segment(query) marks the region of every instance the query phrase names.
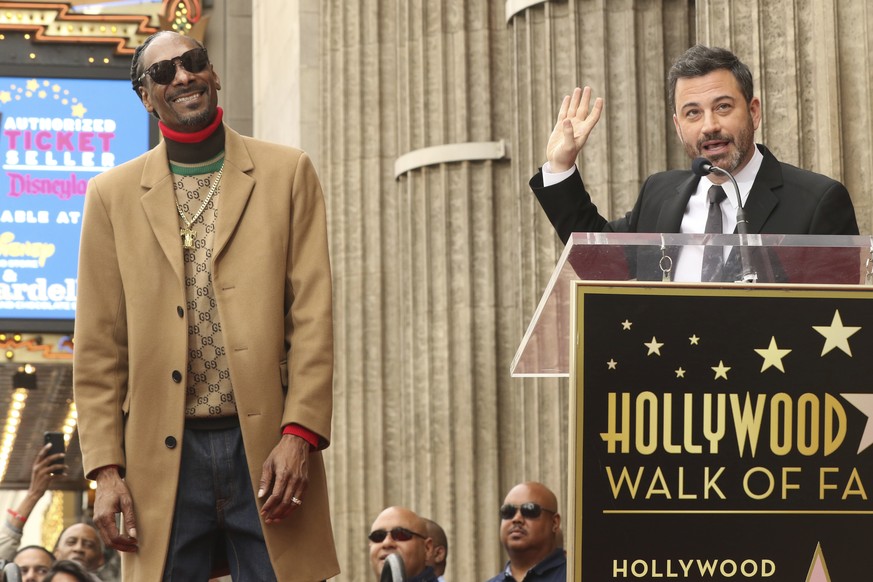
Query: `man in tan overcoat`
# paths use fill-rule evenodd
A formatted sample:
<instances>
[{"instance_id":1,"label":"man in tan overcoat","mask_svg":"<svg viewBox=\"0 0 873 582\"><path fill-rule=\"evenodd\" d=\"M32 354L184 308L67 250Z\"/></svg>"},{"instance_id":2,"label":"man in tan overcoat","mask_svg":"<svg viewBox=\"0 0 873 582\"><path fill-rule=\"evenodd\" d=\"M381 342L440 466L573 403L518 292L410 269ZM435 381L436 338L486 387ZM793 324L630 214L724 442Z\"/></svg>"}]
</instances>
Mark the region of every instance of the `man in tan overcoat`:
<instances>
[{"instance_id":1,"label":"man in tan overcoat","mask_svg":"<svg viewBox=\"0 0 873 582\"><path fill-rule=\"evenodd\" d=\"M304 152L244 137L224 125L216 97L221 84L204 48L191 38L164 31L149 38L134 54L131 71L133 87L146 109L158 118L164 140L147 154L91 179L87 192L80 253L74 379L85 474L98 482L93 518L106 544L122 552L124 581L206 580L219 563L237 580L321 581L338 573L321 451L330 442L333 356L331 285L323 196L315 170Z\"/></svg>"}]
</instances>

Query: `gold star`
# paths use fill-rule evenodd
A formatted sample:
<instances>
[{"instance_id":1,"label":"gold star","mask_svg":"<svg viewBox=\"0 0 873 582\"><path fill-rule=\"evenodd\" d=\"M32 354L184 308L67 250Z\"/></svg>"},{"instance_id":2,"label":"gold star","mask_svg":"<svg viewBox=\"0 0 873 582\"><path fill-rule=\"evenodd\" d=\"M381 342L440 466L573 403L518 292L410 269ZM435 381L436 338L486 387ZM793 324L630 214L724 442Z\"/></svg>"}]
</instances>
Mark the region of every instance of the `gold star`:
<instances>
[{"instance_id":1,"label":"gold star","mask_svg":"<svg viewBox=\"0 0 873 582\"><path fill-rule=\"evenodd\" d=\"M28 91L34 91L38 89L39 87L38 81L35 79L31 79L26 82L26 87Z\"/></svg>"},{"instance_id":2,"label":"gold star","mask_svg":"<svg viewBox=\"0 0 873 582\"><path fill-rule=\"evenodd\" d=\"M829 326L813 326L813 329L826 338L821 355L823 356L835 348L838 348L851 357L852 355L848 340L851 336L861 329L861 327L843 326L840 315L836 309L832 322Z\"/></svg>"},{"instance_id":3,"label":"gold star","mask_svg":"<svg viewBox=\"0 0 873 582\"><path fill-rule=\"evenodd\" d=\"M623 330L630 330L633 323L626 319L623 323L622 321L622 326Z\"/></svg>"},{"instance_id":4,"label":"gold star","mask_svg":"<svg viewBox=\"0 0 873 582\"><path fill-rule=\"evenodd\" d=\"M699 337L695 334L690 337L689 336L690 344L691 345L699 345Z\"/></svg>"},{"instance_id":5,"label":"gold star","mask_svg":"<svg viewBox=\"0 0 873 582\"><path fill-rule=\"evenodd\" d=\"M0 91L0 103L7 103L12 100L11 96L11 93L8 91Z\"/></svg>"},{"instance_id":6,"label":"gold star","mask_svg":"<svg viewBox=\"0 0 873 582\"><path fill-rule=\"evenodd\" d=\"M716 373L714 379L719 379L719 377L723 378L727 381L727 373L731 368L725 366L721 359L718 366L710 368Z\"/></svg>"},{"instance_id":7,"label":"gold star","mask_svg":"<svg viewBox=\"0 0 873 582\"><path fill-rule=\"evenodd\" d=\"M792 351L791 349L779 349L774 336L771 336L771 341L767 349L755 349L754 351L764 358L761 370L762 372L771 367L775 367L784 373L785 372L782 361L782 358Z\"/></svg>"},{"instance_id":8,"label":"gold star","mask_svg":"<svg viewBox=\"0 0 873 582\"><path fill-rule=\"evenodd\" d=\"M684 378L685 376L685 371L683 368L679 367L676 371L675 369L676 377L679 378Z\"/></svg>"},{"instance_id":9,"label":"gold star","mask_svg":"<svg viewBox=\"0 0 873 582\"><path fill-rule=\"evenodd\" d=\"M660 348L665 344L657 342L656 338L654 335L651 341L643 344L649 349L647 355L652 355L653 353L659 356L661 355Z\"/></svg>"},{"instance_id":10,"label":"gold star","mask_svg":"<svg viewBox=\"0 0 873 582\"><path fill-rule=\"evenodd\" d=\"M71 114L75 117L83 117L87 110L80 102L71 108Z\"/></svg>"},{"instance_id":11,"label":"gold star","mask_svg":"<svg viewBox=\"0 0 873 582\"><path fill-rule=\"evenodd\" d=\"M617 365L617 363L614 359L610 359L607 363L609 371L610 370L615 370Z\"/></svg>"}]
</instances>

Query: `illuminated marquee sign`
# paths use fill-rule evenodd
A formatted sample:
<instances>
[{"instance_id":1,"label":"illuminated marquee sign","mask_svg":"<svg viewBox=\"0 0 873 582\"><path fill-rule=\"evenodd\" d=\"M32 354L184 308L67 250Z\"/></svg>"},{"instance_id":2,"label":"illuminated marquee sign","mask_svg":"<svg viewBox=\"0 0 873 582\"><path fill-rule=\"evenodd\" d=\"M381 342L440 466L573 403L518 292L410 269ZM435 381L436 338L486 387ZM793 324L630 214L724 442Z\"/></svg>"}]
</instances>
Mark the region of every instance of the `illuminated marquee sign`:
<instances>
[{"instance_id":1,"label":"illuminated marquee sign","mask_svg":"<svg viewBox=\"0 0 873 582\"><path fill-rule=\"evenodd\" d=\"M148 149L148 115L125 80L0 77L0 267L0 320L73 320L76 303L76 269L84 196L89 178L135 157Z\"/></svg>"},{"instance_id":2,"label":"illuminated marquee sign","mask_svg":"<svg viewBox=\"0 0 873 582\"><path fill-rule=\"evenodd\" d=\"M732 289L583 285L577 287L576 318L579 340L577 351L573 490L575 523L572 580L588 582L686 580L760 580L814 582L868 579L873 571L873 553L868 549L873 517L873 293L859 288Z\"/></svg>"}]
</instances>

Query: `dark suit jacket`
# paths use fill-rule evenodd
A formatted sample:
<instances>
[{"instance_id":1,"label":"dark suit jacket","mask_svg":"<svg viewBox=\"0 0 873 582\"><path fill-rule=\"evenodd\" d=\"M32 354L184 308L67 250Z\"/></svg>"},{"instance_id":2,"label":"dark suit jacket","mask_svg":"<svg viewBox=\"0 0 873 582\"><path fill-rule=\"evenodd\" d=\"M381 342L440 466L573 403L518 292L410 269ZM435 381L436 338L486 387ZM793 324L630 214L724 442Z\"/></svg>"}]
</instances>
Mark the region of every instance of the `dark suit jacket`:
<instances>
[{"instance_id":1,"label":"dark suit jacket","mask_svg":"<svg viewBox=\"0 0 873 582\"><path fill-rule=\"evenodd\" d=\"M764 158L744 207L750 234L822 234L857 235L859 231L851 198L845 187L833 179L780 162L765 146L757 145ZM634 208L620 219L609 221L599 214L577 171L571 177L558 184L544 188L540 171L531 179L530 186L562 241L566 243L573 232L645 232L678 233L687 204L700 179L689 170L675 170L653 174L644 183Z\"/></svg>"}]
</instances>

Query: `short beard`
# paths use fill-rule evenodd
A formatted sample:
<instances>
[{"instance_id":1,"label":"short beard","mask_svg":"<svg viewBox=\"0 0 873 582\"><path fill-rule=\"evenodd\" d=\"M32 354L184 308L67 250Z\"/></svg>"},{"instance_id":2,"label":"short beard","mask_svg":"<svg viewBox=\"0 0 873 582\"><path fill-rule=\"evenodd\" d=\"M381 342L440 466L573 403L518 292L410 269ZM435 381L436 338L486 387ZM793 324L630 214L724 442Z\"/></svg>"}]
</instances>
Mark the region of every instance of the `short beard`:
<instances>
[{"instance_id":1,"label":"short beard","mask_svg":"<svg viewBox=\"0 0 873 582\"><path fill-rule=\"evenodd\" d=\"M197 128L204 127L212 121L215 111L205 110L189 116L185 116L179 119L180 124L186 127L193 127Z\"/></svg>"},{"instance_id":2,"label":"short beard","mask_svg":"<svg viewBox=\"0 0 873 582\"><path fill-rule=\"evenodd\" d=\"M705 157L714 165L733 174L737 169L748 157L754 146L754 127L751 116L749 116L749 123L742 128L735 137L719 133L713 134L703 134L695 145L685 142L683 143L686 153L692 160L698 157ZM703 143L712 140L727 141L735 145L734 151L716 156L707 156L703 150Z\"/></svg>"}]
</instances>

